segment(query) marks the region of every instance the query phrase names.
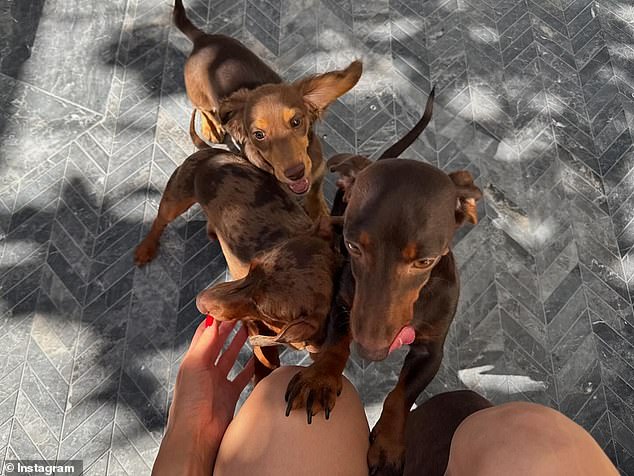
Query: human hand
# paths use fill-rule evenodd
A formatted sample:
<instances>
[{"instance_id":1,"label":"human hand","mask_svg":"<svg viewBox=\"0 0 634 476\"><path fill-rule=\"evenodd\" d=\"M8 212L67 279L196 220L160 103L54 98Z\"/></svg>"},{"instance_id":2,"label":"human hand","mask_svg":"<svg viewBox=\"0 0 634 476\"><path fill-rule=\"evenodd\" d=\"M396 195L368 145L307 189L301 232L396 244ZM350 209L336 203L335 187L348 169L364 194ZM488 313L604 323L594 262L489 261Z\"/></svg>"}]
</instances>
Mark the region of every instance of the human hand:
<instances>
[{"instance_id":1,"label":"human hand","mask_svg":"<svg viewBox=\"0 0 634 476\"><path fill-rule=\"evenodd\" d=\"M197 329L190 346L181 363L176 380L172 404L170 408L165 435L154 466L154 474L198 474L191 466L201 467L202 473L209 474L223 435L234 414L236 404L240 394L254 373L254 362L252 358L234 380L230 381L227 377L247 337L246 328L241 328L223 354L218 356L236 322L215 322L207 328L202 322ZM185 467L190 468L190 472L185 471Z\"/></svg>"},{"instance_id":2,"label":"human hand","mask_svg":"<svg viewBox=\"0 0 634 476\"><path fill-rule=\"evenodd\" d=\"M184 427L189 431L196 431L214 436L222 436L233 416L236 404L240 394L253 375L254 365L253 359L250 360L240 374L231 382L227 377L234 364L239 352L248 337L245 327L240 329L224 353L218 357L223 346L236 322L223 322L213 321L212 325L206 328L204 323L200 324L193 338L189 349L183 359L178 372L174 391L174 395L168 418L167 431Z\"/></svg>"}]
</instances>

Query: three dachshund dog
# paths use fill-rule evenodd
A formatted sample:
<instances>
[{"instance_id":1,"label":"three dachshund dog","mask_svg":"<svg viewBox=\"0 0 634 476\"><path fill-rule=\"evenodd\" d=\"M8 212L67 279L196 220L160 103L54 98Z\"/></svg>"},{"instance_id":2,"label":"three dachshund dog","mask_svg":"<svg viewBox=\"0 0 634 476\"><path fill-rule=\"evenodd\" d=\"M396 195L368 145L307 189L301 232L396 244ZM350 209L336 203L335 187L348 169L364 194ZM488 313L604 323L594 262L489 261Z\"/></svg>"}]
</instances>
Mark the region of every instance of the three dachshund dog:
<instances>
[{"instance_id":1,"label":"three dachshund dog","mask_svg":"<svg viewBox=\"0 0 634 476\"><path fill-rule=\"evenodd\" d=\"M308 350L314 360L291 380L286 393L287 411L304 408L309 422L321 410L328 419L342 386L342 374L352 346L363 359L381 360L399 346L410 344L396 387L387 396L380 419L372 431L368 462L371 474L403 474L405 453L405 428L409 409L438 371L442 358L444 341L456 311L459 294L459 280L451 248L453 234L464 222L477 223L476 203L482 196L469 171L446 172L419 161L396 158L420 135L432 116L433 90L421 120L375 162L363 156L343 153L325 162L314 125L331 103L354 87L363 72L358 60L343 69L319 74L288 83L238 40L222 35L204 33L189 21L181 0L176 0L173 15L175 24L194 44L185 66L185 86L193 107L189 133L198 150L173 172L161 199L158 214L148 234L135 251L136 264L143 265L154 259L164 227L196 203L206 212L208 236L219 241L233 280L201 291L197 299L198 310L221 320L241 320L247 328L256 357L256 382L280 364L276 346L285 345ZM332 213L327 211L322 189L326 166L339 175ZM238 154L209 145L223 142L229 136L240 147ZM196 132L196 115L202 122L201 135Z\"/></svg>"}]
</instances>

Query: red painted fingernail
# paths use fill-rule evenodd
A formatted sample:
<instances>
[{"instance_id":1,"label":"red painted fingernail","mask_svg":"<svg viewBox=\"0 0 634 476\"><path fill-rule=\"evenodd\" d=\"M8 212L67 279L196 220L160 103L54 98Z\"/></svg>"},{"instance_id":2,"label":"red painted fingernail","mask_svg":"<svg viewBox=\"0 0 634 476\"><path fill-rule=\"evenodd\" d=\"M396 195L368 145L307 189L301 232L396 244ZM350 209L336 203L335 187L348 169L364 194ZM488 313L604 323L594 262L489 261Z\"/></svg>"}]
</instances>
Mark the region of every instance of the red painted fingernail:
<instances>
[{"instance_id":1,"label":"red painted fingernail","mask_svg":"<svg viewBox=\"0 0 634 476\"><path fill-rule=\"evenodd\" d=\"M213 325L214 321L214 317L209 314L206 315L205 324L205 328L207 328Z\"/></svg>"}]
</instances>

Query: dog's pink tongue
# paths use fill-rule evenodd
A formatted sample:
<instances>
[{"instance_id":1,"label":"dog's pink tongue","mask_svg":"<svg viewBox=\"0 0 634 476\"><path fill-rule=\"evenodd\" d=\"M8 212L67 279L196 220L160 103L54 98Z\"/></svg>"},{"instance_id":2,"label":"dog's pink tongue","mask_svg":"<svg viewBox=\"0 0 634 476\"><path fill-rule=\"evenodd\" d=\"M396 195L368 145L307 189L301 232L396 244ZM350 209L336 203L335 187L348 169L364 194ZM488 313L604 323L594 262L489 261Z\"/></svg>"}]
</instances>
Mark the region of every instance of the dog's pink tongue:
<instances>
[{"instance_id":1,"label":"dog's pink tongue","mask_svg":"<svg viewBox=\"0 0 634 476\"><path fill-rule=\"evenodd\" d=\"M301 194L307 191L309 187L309 182L307 178L303 178L303 179L297 181L290 184L289 183L289 187L294 193L298 194Z\"/></svg>"},{"instance_id":2,"label":"dog's pink tongue","mask_svg":"<svg viewBox=\"0 0 634 476\"><path fill-rule=\"evenodd\" d=\"M411 344L415 338L415 329L409 325L402 328L395 338L391 345L389 349L389 353L405 345Z\"/></svg>"}]
</instances>

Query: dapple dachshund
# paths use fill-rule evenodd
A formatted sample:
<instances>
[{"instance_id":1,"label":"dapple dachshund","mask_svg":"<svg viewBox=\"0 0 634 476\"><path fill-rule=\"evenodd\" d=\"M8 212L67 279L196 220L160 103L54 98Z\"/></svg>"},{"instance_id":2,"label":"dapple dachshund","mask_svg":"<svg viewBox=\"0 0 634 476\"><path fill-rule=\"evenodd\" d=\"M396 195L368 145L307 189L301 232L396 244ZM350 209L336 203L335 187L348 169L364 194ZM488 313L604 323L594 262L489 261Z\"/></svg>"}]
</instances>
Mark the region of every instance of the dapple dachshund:
<instances>
[{"instance_id":1,"label":"dapple dachshund","mask_svg":"<svg viewBox=\"0 0 634 476\"><path fill-rule=\"evenodd\" d=\"M269 344L287 343L299 348L319 345L325 334L325 325L332 298L333 283L338 267L338 258L328 240L329 218L323 216L314 224L297 202L281 188L273 176L255 167L239 156L220 150L208 148L194 153L172 174L161 199L158 214L148 234L135 251L135 261L140 266L155 258L161 236L166 226L196 203L200 204L208 217L207 229L210 237L219 240L230 271L235 281L221 284L201 293L196 300L199 310L222 320L240 318L244 320L251 336L268 336ZM260 379L279 365L276 347L261 348L256 344L256 380Z\"/></svg>"},{"instance_id":2,"label":"dapple dachshund","mask_svg":"<svg viewBox=\"0 0 634 476\"><path fill-rule=\"evenodd\" d=\"M322 190L325 166L320 143L313 130L313 124L336 99L351 89L358 81L362 72L362 64L356 60L345 69L312 76L288 84L258 57L238 40L219 34L209 35L195 27L187 17L181 0L176 0L173 15L175 24L193 43L193 49L185 65L185 82L187 93L195 108L190 121L190 134L196 147L203 148L208 146L197 135L194 127L196 110L201 112L204 137L212 142L222 142L225 130L239 143L245 157L256 166L272 174L299 198L312 219L327 212Z\"/></svg>"}]
</instances>

